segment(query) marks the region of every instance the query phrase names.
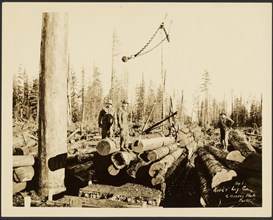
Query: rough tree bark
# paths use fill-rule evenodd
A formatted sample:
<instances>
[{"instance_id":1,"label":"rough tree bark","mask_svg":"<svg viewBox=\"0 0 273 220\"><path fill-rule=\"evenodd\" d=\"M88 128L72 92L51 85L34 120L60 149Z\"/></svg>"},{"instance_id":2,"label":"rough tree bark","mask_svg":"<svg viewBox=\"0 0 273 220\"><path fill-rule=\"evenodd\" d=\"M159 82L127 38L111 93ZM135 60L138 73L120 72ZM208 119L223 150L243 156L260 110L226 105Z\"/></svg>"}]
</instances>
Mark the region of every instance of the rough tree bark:
<instances>
[{"instance_id":1,"label":"rough tree bark","mask_svg":"<svg viewBox=\"0 0 273 220\"><path fill-rule=\"evenodd\" d=\"M211 154L204 148L198 148L197 151L197 153L201 160L203 165L207 168L207 172L208 171L212 178L211 185L212 188L224 182L232 180L232 178L237 176L237 173L233 170L231 170L227 168L222 164Z\"/></svg>"},{"instance_id":2,"label":"rough tree bark","mask_svg":"<svg viewBox=\"0 0 273 220\"><path fill-rule=\"evenodd\" d=\"M217 148L218 147L207 145L205 146L206 150L207 150L221 162L227 165L228 165L228 161L235 161L241 163L246 158L241 155L240 151L235 151L227 152Z\"/></svg>"},{"instance_id":3,"label":"rough tree bark","mask_svg":"<svg viewBox=\"0 0 273 220\"><path fill-rule=\"evenodd\" d=\"M239 150L244 157L248 157L250 154L255 153L257 152L255 150L251 145L246 139L245 135L241 132L237 130L231 130L229 133L229 141L236 150Z\"/></svg>"},{"instance_id":4,"label":"rough tree bark","mask_svg":"<svg viewBox=\"0 0 273 220\"><path fill-rule=\"evenodd\" d=\"M152 150L156 149L160 147L175 143L175 139L171 137L157 137L159 138L144 139L140 139L135 141L132 146L132 150L137 153L141 153L145 151Z\"/></svg>"},{"instance_id":5,"label":"rough tree bark","mask_svg":"<svg viewBox=\"0 0 273 220\"><path fill-rule=\"evenodd\" d=\"M42 18L42 33L40 57L40 68L41 68L39 80L40 84L39 89L39 115L38 144L39 148L38 152L40 165L39 182L39 194L45 197L49 195L49 193L53 195L60 193L66 190L64 183L65 173L64 165L60 165L65 162L67 151L67 66L68 62L67 49L68 25L68 15L65 13L43 13ZM63 161L57 160L57 158L62 158Z\"/></svg>"},{"instance_id":6,"label":"rough tree bark","mask_svg":"<svg viewBox=\"0 0 273 220\"><path fill-rule=\"evenodd\" d=\"M167 181L165 180L167 179L172 175L177 168L187 156L186 153L183 152L179 158L172 163L172 164L165 173L162 173L157 175L151 179L152 186L153 184L154 186L160 184L162 184Z\"/></svg>"},{"instance_id":7,"label":"rough tree bark","mask_svg":"<svg viewBox=\"0 0 273 220\"><path fill-rule=\"evenodd\" d=\"M147 157L149 161L154 161L159 159L163 157L176 150L178 147L177 143L175 143L173 144L159 148L148 152Z\"/></svg>"},{"instance_id":8,"label":"rough tree bark","mask_svg":"<svg viewBox=\"0 0 273 220\"><path fill-rule=\"evenodd\" d=\"M183 148L178 148L178 149L164 157L163 159L159 160L159 161L152 164L149 170L149 174L151 177L155 177L157 175L164 175L167 171L172 165L182 154L183 153L185 153L185 149Z\"/></svg>"}]
</instances>

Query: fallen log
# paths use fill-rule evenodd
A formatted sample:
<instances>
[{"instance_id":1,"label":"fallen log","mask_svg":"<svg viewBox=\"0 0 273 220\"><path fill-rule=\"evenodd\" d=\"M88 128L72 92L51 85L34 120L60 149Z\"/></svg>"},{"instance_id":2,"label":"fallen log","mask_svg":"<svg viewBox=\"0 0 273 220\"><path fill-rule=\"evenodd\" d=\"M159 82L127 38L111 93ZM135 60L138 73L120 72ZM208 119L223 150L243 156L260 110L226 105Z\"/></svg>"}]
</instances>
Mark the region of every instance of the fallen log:
<instances>
[{"instance_id":1,"label":"fallen log","mask_svg":"<svg viewBox=\"0 0 273 220\"><path fill-rule=\"evenodd\" d=\"M200 158L198 157L196 157L194 161L195 166L197 171L198 181L199 179L200 197L200 204L204 207L214 207L218 205L219 204L219 200L213 192L211 186L211 182L209 179L209 178L206 173L201 164Z\"/></svg>"},{"instance_id":2,"label":"fallen log","mask_svg":"<svg viewBox=\"0 0 273 220\"><path fill-rule=\"evenodd\" d=\"M172 137L157 137L159 138L145 139L140 139L135 141L132 146L132 150L137 153L141 153L145 151L157 149L157 148L175 143L175 139Z\"/></svg>"},{"instance_id":3,"label":"fallen log","mask_svg":"<svg viewBox=\"0 0 273 220\"><path fill-rule=\"evenodd\" d=\"M13 176L15 181L18 182L26 182L32 180L32 179L34 175L34 170L32 166L26 166L24 167L19 167L14 169L14 174Z\"/></svg>"},{"instance_id":4,"label":"fallen log","mask_svg":"<svg viewBox=\"0 0 273 220\"><path fill-rule=\"evenodd\" d=\"M189 133L190 131L188 127L184 125L185 126L182 126L179 130L179 132L183 132L185 134Z\"/></svg>"},{"instance_id":5,"label":"fallen log","mask_svg":"<svg viewBox=\"0 0 273 220\"><path fill-rule=\"evenodd\" d=\"M116 176L120 171L120 169L116 168L112 163L108 168L108 173L112 176Z\"/></svg>"},{"instance_id":6,"label":"fallen log","mask_svg":"<svg viewBox=\"0 0 273 220\"><path fill-rule=\"evenodd\" d=\"M164 137L164 134L160 132L154 132L152 133L144 134L139 136L140 139L150 139L160 137Z\"/></svg>"},{"instance_id":7,"label":"fallen log","mask_svg":"<svg viewBox=\"0 0 273 220\"><path fill-rule=\"evenodd\" d=\"M240 163L244 161L245 157L241 155L240 151L235 151L227 152L220 149L216 147L208 145L205 146L206 150L207 150L221 162L227 165L228 165L228 160L231 161L241 162Z\"/></svg>"},{"instance_id":8,"label":"fallen log","mask_svg":"<svg viewBox=\"0 0 273 220\"><path fill-rule=\"evenodd\" d=\"M34 157L35 156L29 155L14 155L13 158L13 167L19 167L30 166L34 165L35 162Z\"/></svg>"},{"instance_id":9,"label":"fallen log","mask_svg":"<svg viewBox=\"0 0 273 220\"><path fill-rule=\"evenodd\" d=\"M116 152L111 155L111 159L113 163L113 164L117 169L121 169L125 167L127 165L129 165L132 160L136 159L136 154L131 151L118 151L120 152Z\"/></svg>"},{"instance_id":10,"label":"fallen log","mask_svg":"<svg viewBox=\"0 0 273 220\"><path fill-rule=\"evenodd\" d=\"M244 133L249 136L261 137L263 136L259 134L255 134L246 132Z\"/></svg>"},{"instance_id":11,"label":"fallen log","mask_svg":"<svg viewBox=\"0 0 273 220\"><path fill-rule=\"evenodd\" d=\"M32 138L33 140L38 141L38 137L34 136L30 134L28 134L28 137Z\"/></svg>"},{"instance_id":12,"label":"fallen log","mask_svg":"<svg viewBox=\"0 0 273 220\"><path fill-rule=\"evenodd\" d=\"M116 140L111 139L107 138L108 139L103 139L98 143L96 148L98 153L102 156L105 156L111 154L120 150L120 147Z\"/></svg>"},{"instance_id":13,"label":"fallen log","mask_svg":"<svg viewBox=\"0 0 273 220\"><path fill-rule=\"evenodd\" d=\"M164 157L165 156L174 151L178 148L178 147L177 143L176 143L166 146L153 150L152 150L148 152L147 157L149 161L154 161Z\"/></svg>"},{"instance_id":14,"label":"fallen log","mask_svg":"<svg viewBox=\"0 0 273 220\"><path fill-rule=\"evenodd\" d=\"M177 135L177 142L183 147L189 144L193 139L193 137L188 135L189 134L182 133L184 132L179 132Z\"/></svg>"},{"instance_id":15,"label":"fallen log","mask_svg":"<svg viewBox=\"0 0 273 220\"><path fill-rule=\"evenodd\" d=\"M159 174L158 174L154 177L151 179L151 182L153 186L165 183L168 178L172 175L177 168L187 156L184 152L183 152L181 156L178 158L177 159L177 160L172 163L171 167L168 168L167 172Z\"/></svg>"},{"instance_id":16,"label":"fallen log","mask_svg":"<svg viewBox=\"0 0 273 220\"><path fill-rule=\"evenodd\" d=\"M74 135L80 131L80 128L75 129L67 138L67 141L69 141Z\"/></svg>"},{"instance_id":17,"label":"fallen log","mask_svg":"<svg viewBox=\"0 0 273 220\"><path fill-rule=\"evenodd\" d=\"M84 171L86 171L90 169L94 166L94 162L92 161L87 161L87 162L79 164L74 165L72 166L68 166L67 169L74 174Z\"/></svg>"},{"instance_id":18,"label":"fallen log","mask_svg":"<svg viewBox=\"0 0 273 220\"><path fill-rule=\"evenodd\" d=\"M25 189L27 185L27 183L25 182L18 182L20 183L13 182L13 194L21 191Z\"/></svg>"},{"instance_id":19,"label":"fallen log","mask_svg":"<svg viewBox=\"0 0 273 220\"><path fill-rule=\"evenodd\" d=\"M237 176L237 173L233 170L231 170L227 168L223 165L211 154L204 148L198 148L197 151L197 153L201 160L203 164L207 169L207 170L211 176L212 177L211 186L213 188L224 182L226 182L232 180L232 178Z\"/></svg>"},{"instance_id":20,"label":"fallen log","mask_svg":"<svg viewBox=\"0 0 273 220\"><path fill-rule=\"evenodd\" d=\"M148 162L139 157L137 157L137 159L133 161L132 162L127 170L126 169L127 174L133 178L137 178L137 173L140 168L145 166L149 166L151 163L151 161L148 161Z\"/></svg>"},{"instance_id":21,"label":"fallen log","mask_svg":"<svg viewBox=\"0 0 273 220\"><path fill-rule=\"evenodd\" d=\"M197 142L203 138L204 137L204 133L200 130L201 131L194 131L193 134L194 140Z\"/></svg>"},{"instance_id":22,"label":"fallen log","mask_svg":"<svg viewBox=\"0 0 273 220\"><path fill-rule=\"evenodd\" d=\"M153 163L150 168L149 170L149 174L151 177L155 177L157 175L164 175L167 171L172 165L182 154L186 150L183 148L178 148L173 152L169 154L162 159L157 162Z\"/></svg>"},{"instance_id":23,"label":"fallen log","mask_svg":"<svg viewBox=\"0 0 273 220\"><path fill-rule=\"evenodd\" d=\"M255 150L251 145L246 139L245 135L239 131L237 130L231 130L229 133L229 141L232 145L235 148L233 149L239 150L244 157L248 157L250 154L255 153L257 152Z\"/></svg>"}]
</instances>

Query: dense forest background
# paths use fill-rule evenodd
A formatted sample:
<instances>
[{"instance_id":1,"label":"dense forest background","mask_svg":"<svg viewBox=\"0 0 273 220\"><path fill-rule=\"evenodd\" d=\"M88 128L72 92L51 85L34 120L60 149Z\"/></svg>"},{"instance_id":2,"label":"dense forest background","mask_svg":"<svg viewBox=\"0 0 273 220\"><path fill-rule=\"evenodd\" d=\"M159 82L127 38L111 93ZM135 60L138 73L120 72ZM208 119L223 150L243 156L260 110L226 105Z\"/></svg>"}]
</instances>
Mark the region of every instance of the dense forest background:
<instances>
[{"instance_id":1,"label":"dense forest background","mask_svg":"<svg viewBox=\"0 0 273 220\"><path fill-rule=\"evenodd\" d=\"M143 124L148 117L152 109L153 110L148 123L153 123L159 121L166 116L172 111L177 110L177 119L181 124L196 121L201 126L206 127L217 127L220 111L231 112L229 115L235 122L235 126L239 127L252 126L256 124L259 128L262 124L262 96L258 97L254 95L248 100L233 95L232 90L231 93L232 100L231 109L228 109L228 102L224 97L222 101L217 101L209 91L211 84L210 74L207 70L203 74L202 83L190 101L192 101L194 106L193 110L189 113L185 107L182 87L180 94L167 94L164 90L164 84L155 86L152 81L145 83L145 73L142 74L142 81L135 85L135 100L128 100L128 72L122 73L118 73L113 67L112 78L112 86L109 92L103 90L101 75L99 68L94 64L92 72L88 73L83 68L81 72L77 73L73 70L73 66L69 63L67 80L68 92L67 96L68 102L68 125L78 123L86 129L91 130L98 130L97 120L98 115L105 102L108 98L112 98L114 107L117 111L121 104L121 100L126 99L129 101L129 119L132 124ZM18 72L14 75L13 84L13 117L14 121L23 121L27 120L35 122L38 118L39 86L39 81L38 77L30 80L25 66L19 65ZM92 80L87 83L86 78L90 73Z\"/></svg>"}]
</instances>

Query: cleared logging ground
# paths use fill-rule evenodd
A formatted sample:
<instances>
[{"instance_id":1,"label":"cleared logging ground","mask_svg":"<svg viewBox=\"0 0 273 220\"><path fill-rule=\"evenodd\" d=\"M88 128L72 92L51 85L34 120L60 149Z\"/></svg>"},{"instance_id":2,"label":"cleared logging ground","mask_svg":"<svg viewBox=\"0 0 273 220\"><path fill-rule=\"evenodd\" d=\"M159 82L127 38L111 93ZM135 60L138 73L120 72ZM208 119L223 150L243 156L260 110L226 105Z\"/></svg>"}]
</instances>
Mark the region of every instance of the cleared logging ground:
<instances>
[{"instance_id":1,"label":"cleared logging ground","mask_svg":"<svg viewBox=\"0 0 273 220\"><path fill-rule=\"evenodd\" d=\"M68 151L67 160L65 164L65 180L66 192L58 196L54 196L52 201L41 198L36 194L37 186L37 127L30 125L22 129L16 127L14 135L13 165L14 185L14 206L24 206L24 196L31 196L31 206L68 206L91 207L147 207L152 206L175 207L232 207L236 206L257 207L262 205L261 171L262 140L261 135L250 133L244 135L243 130L233 132L230 137L229 153L222 153L217 130L209 135L202 132L195 124L181 130L175 143L168 138L166 140L161 136L148 136L149 141L142 141L141 143L159 143L148 150L141 151L135 146L136 152L127 153L116 150L109 150L107 155L101 155L96 149L100 140L98 133L88 132L81 134L80 130L76 129L68 132ZM139 139L135 138L130 141L131 145ZM233 175L227 178L230 171ZM83 193L84 189L91 193ZM147 147L142 145L141 150Z\"/></svg>"}]
</instances>

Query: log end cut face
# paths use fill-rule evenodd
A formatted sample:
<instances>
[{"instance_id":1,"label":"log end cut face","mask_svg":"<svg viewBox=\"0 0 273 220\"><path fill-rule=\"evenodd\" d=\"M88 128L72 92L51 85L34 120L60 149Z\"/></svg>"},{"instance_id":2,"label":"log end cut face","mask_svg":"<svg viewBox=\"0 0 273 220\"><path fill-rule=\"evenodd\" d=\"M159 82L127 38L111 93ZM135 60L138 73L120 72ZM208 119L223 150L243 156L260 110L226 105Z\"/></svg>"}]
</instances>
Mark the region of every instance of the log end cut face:
<instances>
[{"instance_id":1,"label":"log end cut face","mask_svg":"<svg viewBox=\"0 0 273 220\"><path fill-rule=\"evenodd\" d=\"M235 177L237 176L237 174L234 170L230 170L222 169L221 171L216 173L214 177L212 179L211 187L213 188L219 185L224 182L227 182L231 180Z\"/></svg>"}]
</instances>

